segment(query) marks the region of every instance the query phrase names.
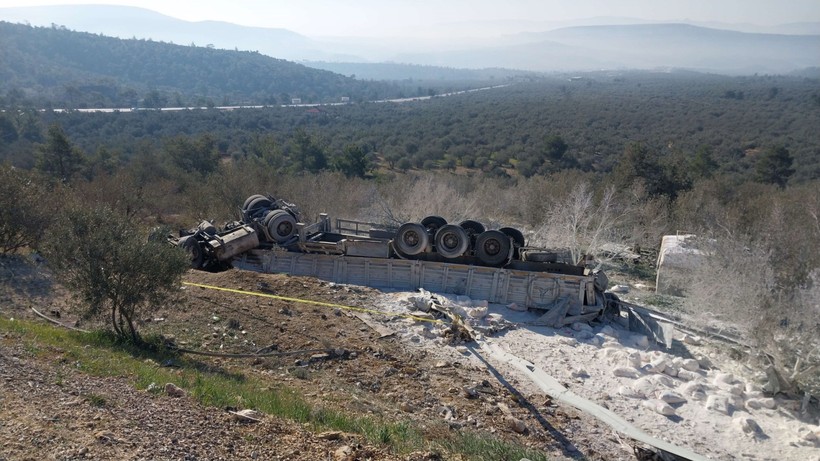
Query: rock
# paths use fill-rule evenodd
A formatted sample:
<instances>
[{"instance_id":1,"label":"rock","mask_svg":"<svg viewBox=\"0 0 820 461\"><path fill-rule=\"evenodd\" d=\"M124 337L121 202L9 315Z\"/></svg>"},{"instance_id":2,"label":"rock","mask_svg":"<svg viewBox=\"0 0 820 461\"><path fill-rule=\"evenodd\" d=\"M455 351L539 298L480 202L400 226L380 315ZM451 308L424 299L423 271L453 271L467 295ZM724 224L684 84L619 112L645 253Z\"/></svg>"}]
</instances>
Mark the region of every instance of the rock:
<instances>
[{"instance_id":1,"label":"rock","mask_svg":"<svg viewBox=\"0 0 820 461\"><path fill-rule=\"evenodd\" d=\"M634 335L632 339L632 342L634 346L641 349L645 349L649 347L649 339L644 335Z\"/></svg>"},{"instance_id":2,"label":"rock","mask_svg":"<svg viewBox=\"0 0 820 461\"><path fill-rule=\"evenodd\" d=\"M666 416L674 416L676 413L674 409L670 405L665 402L661 400L654 399L642 402L644 406L659 414Z\"/></svg>"},{"instance_id":3,"label":"rock","mask_svg":"<svg viewBox=\"0 0 820 461\"><path fill-rule=\"evenodd\" d=\"M456 347L456 350L460 353L464 355L469 355L470 353L469 349L465 346L461 345Z\"/></svg>"},{"instance_id":4,"label":"rock","mask_svg":"<svg viewBox=\"0 0 820 461\"><path fill-rule=\"evenodd\" d=\"M684 397L677 393L672 391L662 391L658 397L659 399L669 404L687 403L687 401Z\"/></svg>"},{"instance_id":5,"label":"rock","mask_svg":"<svg viewBox=\"0 0 820 461\"><path fill-rule=\"evenodd\" d=\"M760 399L760 402L763 407L767 409L775 409L776 407L776 401L772 398L762 398L764 399Z\"/></svg>"},{"instance_id":6,"label":"rock","mask_svg":"<svg viewBox=\"0 0 820 461\"><path fill-rule=\"evenodd\" d=\"M660 357L653 360L644 368L646 372L653 373L663 373L666 368L666 358Z\"/></svg>"},{"instance_id":7,"label":"rock","mask_svg":"<svg viewBox=\"0 0 820 461\"><path fill-rule=\"evenodd\" d=\"M335 450L334 455L334 459L337 461L346 461L352 459L354 454L354 450L351 446L345 445Z\"/></svg>"},{"instance_id":8,"label":"rock","mask_svg":"<svg viewBox=\"0 0 820 461\"><path fill-rule=\"evenodd\" d=\"M638 378L641 374L639 370L633 367L620 366L612 369L612 374L617 377L621 377L634 379Z\"/></svg>"},{"instance_id":9,"label":"rock","mask_svg":"<svg viewBox=\"0 0 820 461\"><path fill-rule=\"evenodd\" d=\"M634 390L628 386L620 386L618 389L618 394L628 398L634 398L641 399L645 397L644 395Z\"/></svg>"},{"instance_id":10,"label":"rock","mask_svg":"<svg viewBox=\"0 0 820 461\"><path fill-rule=\"evenodd\" d=\"M588 343L596 347L599 347L603 345L603 343L607 340L601 335L597 334L588 339Z\"/></svg>"},{"instance_id":11,"label":"rock","mask_svg":"<svg viewBox=\"0 0 820 461\"><path fill-rule=\"evenodd\" d=\"M683 341L685 344L697 346L702 344L702 341L700 337L688 334L684 334Z\"/></svg>"},{"instance_id":12,"label":"rock","mask_svg":"<svg viewBox=\"0 0 820 461\"><path fill-rule=\"evenodd\" d=\"M743 395L743 394L745 387L742 383L737 383L739 384L734 384L729 387L729 392L733 395L739 396Z\"/></svg>"},{"instance_id":13,"label":"rock","mask_svg":"<svg viewBox=\"0 0 820 461\"><path fill-rule=\"evenodd\" d=\"M579 378L583 379L591 377L590 376L584 369L580 368L576 369L571 372L571 377L575 378Z\"/></svg>"},{"instance_id":14,"label":"rock","mask_svg":"<svg viewBox=\"0 0 820 461\"><path fill-rule=\"evenodd\" d=\"M747 399L745 402L746 407L753 410L757 410L763 407L762 406L762 405L759 398L750 398L752 399Z\"/></svg>"},{"instance_id":15,"label":"rock","mask_svg":"<svg viewBox=\"0 0 820 461\"><path fill-rule=\"evenodd\" d=\"M647 375L636 380L631 384L631 388L637 393L644 396L650 396L654 395L657 388L656 383L651 380Z\"/></svg>"},{"instance_id":16,"label":"rock","mask_svg":"<svg viewBox=\"0 0 820 461\"><path fill-rule=\"evenodd\" d=\"M482 319L487 316L488 312L488 306L480 306L482 307L477 307L467 310L468 317L475 319Z\"/></svg>"},{"instance_id":17,"label":"rock","mask_svg":"<svg viewBox=\"0 0 820 461\"><path fill-rule=\"evenodd\" d=\"M627 363L631 366L635 368L640 368L641 364L641 354L636 351L632 351L627 357Z\"/></svg>"},{"instance_id":18,"label":"rock","mask_svg":"<svg viewBox=\"0 0 820 461\"><path fill-rule=\"evenodd\" d=\"M575 331L592 331L592 327L589 324L581 322L576 322L571 324L571 328Z\"/></svg>"},{"instance_id":19,"label":"rock","mask_svg":"<svg viewBox=\"0 0 820 461\"><path fill-rule=\"evenodd\" d=\"M698 362L700 366L700 368L707 369L711 369L713 365L710 358L704 355L700 355L695 357L695 358Z\"/></svg>"},{"instance_id":20,"label":"rock","mask_svg":"<svg viewBox=\"0 0 820 461\"><path fill-rule=\"evenodd\" d=\"M757 422L750 418L746 417L739 417L732 420L733 424L745 434L757 437L760 436L765 436L765 435L760 427Z\"/></svg>"},{"instance_id":21,"label":"rock","mask_svg":"<svg viewBox=\"0 0 820 461\"><path fill-rule=\"evenodd\" d=\"M697 373L685 369L679 370L678 369L677 377L682 380L687 381L691 381L696 379L700 377L701 376Z\"/></svg>"},{"instance_id":22,"label":"rock","mask_svg":"<svg viewBox=\"0 0 820 461\"><path fill-rule=\"evenodd\" d=\"M437 361L435 365L436 368L443 368L448 366L449 364L445 361Z\"/></svg>"},{"instance_id":23,"label":"rock","mask_svg":"<svg viewBox=\"0 0 820 461\"><path fill-rule=\"evenodd\" d=\"M734 382L734 378L733 374L729 373L720 373L716 374L712 382L716 385L730 385Z\"/></svg>"},{"instance_id":24,"label":"rock","mask_svg":"<svg viewBox=\"0 0 820 461\"><path fill-rule=\"evenodd\" d=\"M724 397L715 395L708 395L706 402L706 408L713 411L726 415L730 413L728 400Z\"/></svg>"},{"instance_id":25,"label":"rock","mask_svg":"<svg viewBox=\"0 0 820 461\"><path fill-rule=\"evenodd\" d=\"M619 284L620 285L616 285L609 290L607 291L614 293L629 293L630 289L631 288L627 285Z\"/></svg>"},{"instance_id":26,"label":"rock","mask_svg":"<svg viewBox=\"0 0 820 461\"><path fill-rule=\"evenodd\" d=\"M505 417L505 419L509 428L515 432L521 434L525 433L527 431L527 427L525 423L521 420L512 416Z\"/></svg>"},{"instance_id":27,"label":"rock","mask_svg":"<svg viewBox=\"0 0 820 461\"><path fill-rule=\"evenodd\" d=\"M167 395L177 398L185 396L185 391L172 383L167 383L164 388Z\"/></svg>"},{"instance_id":28,"label":"rock","mask_svg":"<svg viewBox=\"0 0 820 461\"><path fill-rule=\"evenodd\" d=\"M613 338L618 338L618 334L616 330L609 325L604 325L601 329L599 333Z\"/></svg>"},{"instance_id":29,"label":"rock","mask_svg":"<svg viewBox=\"0 0 820 461\"><path fill-rule=\"evenodd\" d=\"M107 443L116 442L117 440L113 432L105 430L101 430L94 434L95 439L103 443Z\"/></svg>"},{"instance_id":30,"label":"rock","mask_svg":"<svg viewBox=\"0 0 820 461\"><path fill-rule=\"evenodd\" d=\"M683 361L682 359L681 367L685 370L689 371L694 372L698 371L700 369L700 365L697 360L693 359L684 359Z\"/></svg>"},{"instance_id":31,"label":"rock","mask_svg":"<svg viewBox=\"0 0 820 461\"><path fill-rule=\"evenodd\" d=\"M558 338L558 341L563 344L570 346L575 346L579 343L578 342L574 337L562 336Z\"/></svg>"},{"instance_id":32,"label":"rock","mask_svg":"<svg viewBox=\"0 0 820 461\"><path fill-rule=\"evenodd\" d=\"M325 440L339 440L343 438L343 432L339 431L326 431L317 435L317 438Z\"/></svg>"},{"instance_id":33,"label":"rock","mask_svg":"<svg viewBox=\"0 0 820 461\"><path fill-rule=\"evenodd\" d=\"M679 373L679 369L673 365L671 365L667 363L667 365L663 372L665 374L672 377L677 377Z\"/></svg>"},{"instance_id":34,"label":"rock","mask_svg":"<svg viewBox=\"0 0 820 461\"><path fill-rule=\"evenodd\" d=\"M505 306L509 309L515 311L522 312L526 312L527 310L526 306L520 306L516 303L512 303Z\"/></svg>"},{"instance_id":35,"label":"rock","mask_svg":"<svg viewBox=\"0 0 820 461\"><path fill-rule=\"evenodd\" d=\"M408 402L401 402L399 405L399 409L404 412L411 413L415 411L415 407L412 403Z\"/></svg>"},{"instance_id":36,"label":"rock","mask_svg":"<svg viewBox=\"0 0 820 461\"><path fill-rule=\"evenodd\" d=\"M424 312L429 312L433 306L433 302L430 298L422 296L413 296L408 299L413 306L417 309Z\"/></svg>"},{"instance_id":37,"label":"rock","mask_svg":"<svg viewBox=\"0 0 820 461\"><path fill-rule=\"evenodd\" d=\"M701 383L695 382L689 382L679 387L679 391L684 395L689 395L689 396L693 395L698 392L705 392Z\"/></svg>"},{"instance_id":38,"label":"rock","mask_svg":"<svg viewBox=\"0 0 820 461\"><path fill-rule=\"evenodd\" d=\"M592 332L591 330L579 330L575 335L576 339L581 340L588 340L594 337L595 336Z\"/></svg>"}]
</instances>

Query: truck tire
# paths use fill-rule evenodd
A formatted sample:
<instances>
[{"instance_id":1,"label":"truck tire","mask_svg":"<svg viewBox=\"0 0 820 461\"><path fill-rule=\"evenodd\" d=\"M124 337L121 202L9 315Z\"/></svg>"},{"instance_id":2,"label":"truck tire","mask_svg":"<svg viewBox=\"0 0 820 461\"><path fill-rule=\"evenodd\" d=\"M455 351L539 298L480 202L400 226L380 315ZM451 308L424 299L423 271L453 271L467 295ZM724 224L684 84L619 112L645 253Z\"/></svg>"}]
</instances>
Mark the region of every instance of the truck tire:
<instances>
[{"instance_id":1,"label":"truck tire","mask_svg":"<svg viewBox=\"0 0 820 461\"><path fill-rule=\"evenodd\" d=\"M181 243L181 247L188 253L191 267L195 269L200 269L204 262L204 252L198 241L192 236L184 237L184 241Z\"/></svg>"},{"instance_id":2,"label":"truck tire","mask_svg":"<svg viewBox=\"0 0 820 461\"><path fill-rule=\"evenodd\" d=\"M513 259L520 259L520 255L519 248L524 247L525 245L525 240L523 234L520 230L514 228L508 227L503 227L498 230L513 239Z\"/></svg>"},{"instance_id":3,"label":"truck tire","mask_svg":"<svg viewBox=\"0 0 820 461\"><path fill-rule=\"evenodd\" d=\"M421 225L425 227L432 234L430 235L435 235L438 230L443 226L447 225L447 220L439 216L428 216L421 221Z\"/></svg>"},{"instance_id":4,"label":"truck tire","mask_svg":"<svg viewBox=\"0 0 820 461\"><path fill-rule=\"evenodd\" d=\"M484 225L477 221L471 220L464 220L459 225L472 237L476 236L482 233L486 230Z\"/></svg>"},{"instance_id":5,"label":"truck tire","mask_svg":"<svg viewBox=\"0 0 820 461\"><path fill-rule=\"evenodd\" d=\"M512 248L512 238L497 230L490 230L482 233L477 237L475 247L476 256L485 264L489 266L498 266L508 261L510 257Z\"/></svg>"},{"instance_id":6,"label":"truck tire","mask_svg":"<svg viewBox=\"0 0 820 461\"><path fill-rule=\"evenodd\" d=\"M437 253L448 259L459 257L466 253L469 248L470 238L466 231L462 227L455 225L449 224L441 227L435 234L435 244Z\"/></svg>"},{"instance_id":7,"label":"truck tire","mask_svg":"<svg viewBox=\"0 0 820 461\"><path fill-rule=\"evenodd\" d=\"M296 219L290 214L283 210L273 210L266 215L263 222L272 241L278 244L282 244L291 238L296 232Z\"/></svg>"},{"instance_id":8,"label":"truck tire","mask_svg":"<svg viewBox=\"0 0 820 461\"><path fill-rule=\"evenodd\" d=\"M243 212L243 221L246 223L251 223L256 218L264 216L264 211L270 208L274 204L267 197L261 196L251 201Z\"/></svg>"},{"instance_id":9,"label":"truck tire","mask_svg":"<svg viewBox=\"0 0 820 461\"><path fill-rule=\"evenodd\" d=\"M243 212L248 209L249 206L251 202L259 198L267 198L263 195L257 194L251 196L246 199L242 206L242 210Z\"/></svg>"},{"instance_id":10,"label":"truck tire","mask_svg":"<svg viewBox=\"0 0 820 461\"><path fill-rule=\"evenodd\" d=\"M395 247L403 254L410 256L418 255L423 252L429 247L430 241L430 237L425 227L417 223L404 223L398 230L394 242Z\"/></svg>"}]
</instances>

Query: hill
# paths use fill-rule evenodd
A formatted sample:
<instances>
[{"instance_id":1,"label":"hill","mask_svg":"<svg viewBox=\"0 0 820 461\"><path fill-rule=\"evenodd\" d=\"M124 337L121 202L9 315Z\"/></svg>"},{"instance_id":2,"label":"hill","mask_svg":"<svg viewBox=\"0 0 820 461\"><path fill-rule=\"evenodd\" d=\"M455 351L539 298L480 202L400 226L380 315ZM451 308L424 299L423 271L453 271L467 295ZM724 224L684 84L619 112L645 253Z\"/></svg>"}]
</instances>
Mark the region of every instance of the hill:
<instances>
[{"instance_id":1,"label":"hill","mask_svg":"<svg viewBox=\"0 0 820 461\"><path fill-rule=\"evenodd\" d=\"M347 96L352 100L375 99L397 95L398 90L385 84L359 81L337 74L266 56L256 52L221 50L210 47L184 46L148 40L126 40L73 31L60 27L36 27L0 22L0 81L0 95L5 95L4 106L24 104L42 107L147 107L253 103L258 104L290 103L291 98L300 98L304 102L331 102Z\"/></svg>"},{"instance_id":2,"label":"hill","mask_svg":"<svg viewBox=\"0 0 820 461\"><path fill-rule=\"evenodd\" d=\"M211 45L215 48L251 51L282 59L332 63L390 62L450 68L486 69L500 67L538 72L613 69L636 69L677 68L727 74L784 74L807 67L820 66L820 23L808 22L765 27L746 24L681 22L677 23L653 23L633 18L589 18L566 22L480 23L470 21L444 25L432 23L431 27L445 27L453 34L446 40L427 40L416 37L308 37L286 29L249 27L217 21L184 21L141 8L97 5L66 5L58 6L16 8L0 8L0 20L43 26L58 24L71 29L124 38L139 38L183 44ZM417 69L404 68L375 69L371 67L343 73L395 79L419 79Z\"/></svg>"},{"instance_id":3,"label":"hill","mask_svg":"<svg viewBox=\"0 0 820 461\"><path fill-rule=\"evenodd\" d=\"M569 27L545 32L520 34L508 38L500 46L477 49L421 54L407 54L397 57L398 61L437 65L476 67L498 66L539 71L573 70L677 68L731 74L784 73L807 67L816 66L820 63L820 35L787 35L741 32L708 28L685 24L632 24Z\"/></svg>"}]
</instances>

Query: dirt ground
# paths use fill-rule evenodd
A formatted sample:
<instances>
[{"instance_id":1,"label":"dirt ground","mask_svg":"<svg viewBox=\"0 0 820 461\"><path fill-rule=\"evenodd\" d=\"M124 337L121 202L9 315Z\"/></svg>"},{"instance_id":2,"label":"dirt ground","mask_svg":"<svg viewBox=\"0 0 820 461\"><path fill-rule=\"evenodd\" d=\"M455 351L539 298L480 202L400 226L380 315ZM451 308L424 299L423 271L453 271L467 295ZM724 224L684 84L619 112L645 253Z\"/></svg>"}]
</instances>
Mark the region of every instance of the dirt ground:
<instances>
[{"instance_id":1,"label":"dirt ground","mask_svg":"<svg viewBox=\"0 0 820 461\"><path fill-rule=\"evenodd\" d=\"M373 327L372 314L359 317L356 311L184 285L178 299L140 321L142 333L161 333L183 348L224 353L250 353L262 350L292 351L321 349L333 352L260 359L200 358L221 367L299 389L313 405L399 421L412 421L423 429L488 433L543 451L553 459L634 460L633 448L600 422L537 393L521 394L515 384L468 359L443 360ZM0 331L0 460L27 459L405 459L437 459L437 453L395 454L382 447L368 445L360 436L317 434L293 422L267 416L258 424L241 424L225 409L203 407L189 397L177 398L137 390L127 377L102 379L85 375L58 360L45 362L24 349L13 333ZM231 270L219 273L191 271L183 279L187 282L370 309L381 294L370 288L336 285L314 279ZM66 323L75 319L66 303L67 295L36 262L24 264L6 259L1 264L0 316L34 319L31 306ZM79 397L91 391L106 400L102 409Z\"/></svg>"}]
</instances>

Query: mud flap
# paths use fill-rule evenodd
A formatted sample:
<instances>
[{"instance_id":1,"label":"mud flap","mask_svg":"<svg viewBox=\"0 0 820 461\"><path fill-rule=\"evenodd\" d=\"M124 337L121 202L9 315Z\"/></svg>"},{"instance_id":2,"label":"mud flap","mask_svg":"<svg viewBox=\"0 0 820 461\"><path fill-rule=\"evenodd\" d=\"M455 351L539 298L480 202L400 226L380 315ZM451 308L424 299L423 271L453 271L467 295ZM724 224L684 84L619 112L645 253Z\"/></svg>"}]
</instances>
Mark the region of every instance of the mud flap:
<instances>
[{"instance_id":1,"label":"mud flap","mask_svg":"<svg viewBox=\"0 0 820 461\"><path fill-rule=\"evenodd\" d=\"M628 330L643 334L657 343L665 345L666 348L671 348L674 331L674 326L664 322L659 322L650 316L648 312L641 312L641 310L630 306L626 306L628 317Z\"/></svg>"}]
</instances>

